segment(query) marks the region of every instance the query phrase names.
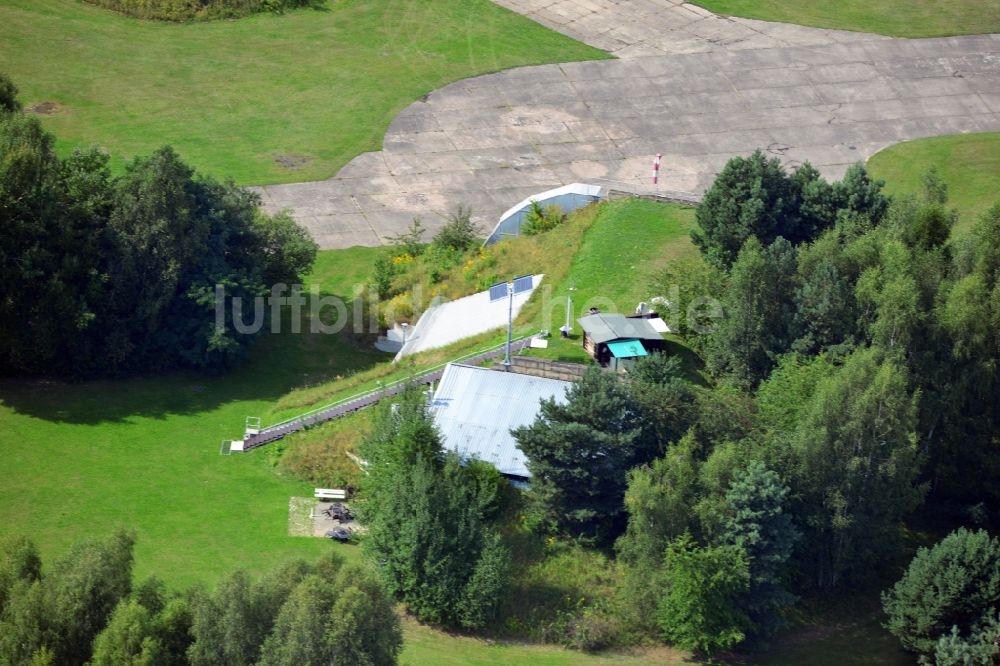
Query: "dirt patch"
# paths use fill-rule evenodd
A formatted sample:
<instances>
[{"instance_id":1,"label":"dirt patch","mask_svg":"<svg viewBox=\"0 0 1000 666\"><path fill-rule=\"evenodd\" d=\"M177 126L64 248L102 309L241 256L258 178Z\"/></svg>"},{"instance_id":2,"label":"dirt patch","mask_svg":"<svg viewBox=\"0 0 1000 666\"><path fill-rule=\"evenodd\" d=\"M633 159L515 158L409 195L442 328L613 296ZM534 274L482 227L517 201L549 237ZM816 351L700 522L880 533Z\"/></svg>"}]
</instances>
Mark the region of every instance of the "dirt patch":
<instances>
[{"instance_id":1,"label":"dirt patch","mask_svg":"<svg viewBox=\"0 0 1000 666\"><path fill-rule=\"evenodd\" d=\"M342 521L330 518L331 517L323 512L331 507L332 502L320 502L313 498L303 497L290 497L289 505L288 536L301 536L324 537L327 531L342 527L352 533L362 533L367 530L355 520L348 520ZM346 503L341 503L346 507Z\"/></svg>"},{"instance_id":2,"label":"dirt patch","mask_svg":"<svg viewBox=\"0 0 1000 666\"><path fill-rule=\"evenodd\" d=\"M44 115L52 115L61 111L62 107L57 103L50 101L42 101L29 105L25 110L29 113Z\"/></svg>"},{"instance_id":3,"label":"dirt patch","mask_svg":"<svg viewBox=\"0 0 1000 666\"><path fill-rule=\"evenodd\" d=\"M296 170L304 166L312 161L312 158L306 156L291 154L283 154L275 156L274 160L275 162L290 170Z\"/></svg>"},{"instance_id":4,"label":"dirt patch","mask_svg":"<svg viewBox=\"0 0 1000 666\"><path fill-rule=\"evenodd\" d=\"M313 536L313 515L316 505L316 500L312 498L296 497L290 497L289 506L288 531L289 536Z\"/></svg>"}]
</instances>

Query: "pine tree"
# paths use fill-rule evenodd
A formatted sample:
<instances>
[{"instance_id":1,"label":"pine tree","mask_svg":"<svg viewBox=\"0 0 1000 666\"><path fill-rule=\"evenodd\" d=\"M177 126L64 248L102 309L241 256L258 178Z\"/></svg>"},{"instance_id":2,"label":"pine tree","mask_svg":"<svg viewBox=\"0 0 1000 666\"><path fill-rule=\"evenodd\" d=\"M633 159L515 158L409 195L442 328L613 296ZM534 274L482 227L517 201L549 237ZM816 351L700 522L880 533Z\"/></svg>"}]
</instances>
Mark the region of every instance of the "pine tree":
<instances>
[{"instance_id":1,"label":"pine tree","mask_svg":"<svg viewBox=\"0 0 1000 666\"><path fill-rule=\"evenodd\" d=\"M961 636L967 636L986 612L1000 610L1000 542L982 530L973 532L960 528L932 547L919 549L903 576L892 588L883 594L883 607L888 617L886 628L899 638L904 648L925 655L933 655L940 637L947 636L955 626Z\"/></svg>"},{"instance_id":2,"label":"pine tree","mask_svg":"<svg viewBox=\"0 0 1000 666\"><path fill-rule=\"evenodd\" d=\"M784 507L790 490L782 484L780 477L759 461L754 461L738 472L732 481L726 494L728 512L721 541L741 548L748 558L750 585L741 602L754 626L754 634L769 634L778 626L781 611L792 605L796 598L785 589L786 565L792 554L799 535Z\"/></svg>"},{"instance_id":3,"label":"pine tree","mask_svg":"<svg viewBox=\"0 0 1000 666\"><path fill-rule=\"evenodd\" d=\"M652 460L659 452L657 443L643 431L641 415L625 387L613 375L594 368L566 391L566 403L560 404L551 399L542 401L538 416L532 424L512 431L527 459L527 465L532 475L532 494L542 509L553 521L572 535L596 543L609 543L621 530L627 473L632 467Z\"/></svg>"}]
</instances>

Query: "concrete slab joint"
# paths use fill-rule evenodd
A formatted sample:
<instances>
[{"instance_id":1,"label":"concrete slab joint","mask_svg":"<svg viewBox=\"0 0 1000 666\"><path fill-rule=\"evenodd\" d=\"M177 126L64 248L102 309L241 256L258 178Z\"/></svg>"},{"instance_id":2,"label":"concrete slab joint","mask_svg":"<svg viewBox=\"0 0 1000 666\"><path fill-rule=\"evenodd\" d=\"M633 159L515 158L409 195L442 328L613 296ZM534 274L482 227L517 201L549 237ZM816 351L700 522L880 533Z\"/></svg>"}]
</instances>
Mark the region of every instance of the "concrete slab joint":
<instances>
[{"instance_id":1,"label":"concrete slab joint","mask_svg":"<svg viewBox=\"0 0 1000 666\"><path fill-rule=\"evenodd\" d=\"M493 0L560 32L613 53L617 59L527 67L469 79L444 87L402 111L387 130L382 151L359 155L328 181L259 187L266 210L290 209L324 248L380 244L386 237L403 231L418 214L432 234L444 224L448 211L459 204L471 206L482 229L490 229L508 206L537 192L575 182L615 182L647 189L653 154L663 153L659 185L668 190L703 192L729 157L764 148L792 167L808 160L829 177L838 178L848 166L898 141L952 133L1000 130L1000 35L907 40L722 17L680 0Z\"/></svg>"}]
</instances>

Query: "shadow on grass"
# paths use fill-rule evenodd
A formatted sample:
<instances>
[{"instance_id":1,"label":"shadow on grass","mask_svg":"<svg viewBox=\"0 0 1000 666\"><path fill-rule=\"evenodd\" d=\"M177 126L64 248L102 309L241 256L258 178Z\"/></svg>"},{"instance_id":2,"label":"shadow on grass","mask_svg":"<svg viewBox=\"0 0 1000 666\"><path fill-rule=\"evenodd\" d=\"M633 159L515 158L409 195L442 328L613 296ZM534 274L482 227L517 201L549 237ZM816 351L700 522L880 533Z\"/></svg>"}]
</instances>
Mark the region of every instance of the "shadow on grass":
<instances>
[{"instance_id":1,"label":"shadow on grass","mask_svg":"<svg viewBox=\"0 0 1000 666\"><path fill-rule=\"evenodd\" d=\"M392 359L392 355L380 352L345 332L334 334L310 333L308 320L303 320L301 333L291 333L287 318L282 327L283 333L262 333L241 365L220 375L191 371L176 371L153 376L73 382L49 379L0 380L0 404L22 414L49 421L88 424L122 421L136 417L155 418L207 412L231 402L254 401L273 402L292 390L346 377Z\"/></svg>"},{"instance_id":2,"label":"shadow on grass","mask_svg":"<svg viewBox=\"0 0 1000 666\"><path fill-rule=\"evenodd\" d=\"M877 587L869 590L850 593L834 599L826 598L805 599L791 619L794 625L774 636L766 646L737 655L728 655L724 662L767 666L790 666L804 664L819 666L860 666L865 665L908 666L917 664L915 657L902 649L897 639L880 625L883 619Z\"/></svg>"}]
</instances>

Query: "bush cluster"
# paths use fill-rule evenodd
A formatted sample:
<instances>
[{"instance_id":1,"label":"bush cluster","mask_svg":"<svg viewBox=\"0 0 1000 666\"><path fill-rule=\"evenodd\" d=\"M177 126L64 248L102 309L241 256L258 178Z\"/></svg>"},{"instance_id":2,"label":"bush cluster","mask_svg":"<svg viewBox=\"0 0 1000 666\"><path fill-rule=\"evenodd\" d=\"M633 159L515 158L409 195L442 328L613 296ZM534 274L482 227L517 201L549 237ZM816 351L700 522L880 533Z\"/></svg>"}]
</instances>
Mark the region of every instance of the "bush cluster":
<instances>
[{"instance_id":1,"label":"bush cluster","mask_svg":"<svg viewBox=\"0 0 1000 666\"><path fill-rule=\"evenodd\" d=\"M85 0L86 2L136 18L171 21L209 20L213 19L236 18L262 12L281 12L286 10L315 4L317 0Z\"/></svg>"}]
</instances>

